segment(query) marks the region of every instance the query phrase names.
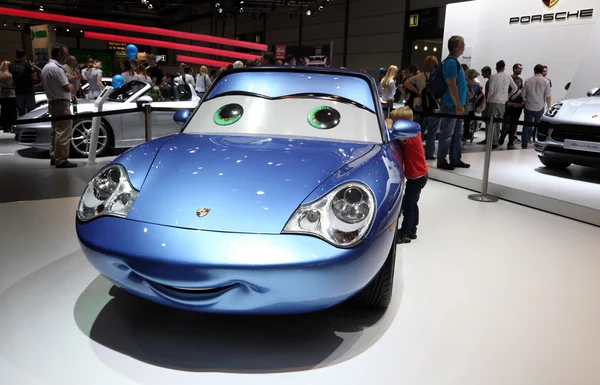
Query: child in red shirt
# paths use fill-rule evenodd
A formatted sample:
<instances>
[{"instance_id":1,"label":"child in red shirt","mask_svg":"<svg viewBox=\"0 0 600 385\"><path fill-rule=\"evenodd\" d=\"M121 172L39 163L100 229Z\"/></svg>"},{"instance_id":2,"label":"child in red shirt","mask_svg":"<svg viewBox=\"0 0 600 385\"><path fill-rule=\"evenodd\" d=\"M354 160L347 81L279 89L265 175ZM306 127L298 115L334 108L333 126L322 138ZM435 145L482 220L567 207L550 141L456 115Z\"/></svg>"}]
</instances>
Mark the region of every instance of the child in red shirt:
<instances>
[{"instance_id":1,"label":"child in red shirt","mask_svg":"<svg viewBox=\"0 0 600 385\"><path fill-rule=\"evenodd\" d=\"M397 235L397 243L409 243L413 240L417 239L417 227L419 223L419 213L418 202L420 197L421 191L426 185L428 178L428 173L421 134L411 138L401 140L402 144L402 153L404 169L404 173L406 177L406 186L401 209L403 219L401 227ZM408 107L401 107L391 112L386 122L389 129L396 120L406 120L413 121L413 111Z\"/></svg>"}]
</instances>

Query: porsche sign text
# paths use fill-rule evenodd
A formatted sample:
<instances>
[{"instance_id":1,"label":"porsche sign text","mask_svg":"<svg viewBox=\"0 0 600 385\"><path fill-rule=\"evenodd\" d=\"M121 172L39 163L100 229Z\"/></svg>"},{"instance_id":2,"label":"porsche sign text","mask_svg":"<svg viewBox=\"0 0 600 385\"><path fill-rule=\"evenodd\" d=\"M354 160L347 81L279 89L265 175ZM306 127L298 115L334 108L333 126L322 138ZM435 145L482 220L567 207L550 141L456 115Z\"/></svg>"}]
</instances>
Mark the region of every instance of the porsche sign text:
<instances>
[{"instance_id":1,"label":"porsche sign text","mask_svg":"<svg viewBox=\"0 0 600 385\"><path fill-rule=\"evenodd\" d=\"M515 24L530 24L538 22L543 23L551 22L556 21L563 21L575 19L581 19L592 18L594 13L594 9L586 9L570 12L561 12L541 14L534 15L530 15L518 17L512 17L508 20L510 25Z\"/></svg>"}]
</instances>

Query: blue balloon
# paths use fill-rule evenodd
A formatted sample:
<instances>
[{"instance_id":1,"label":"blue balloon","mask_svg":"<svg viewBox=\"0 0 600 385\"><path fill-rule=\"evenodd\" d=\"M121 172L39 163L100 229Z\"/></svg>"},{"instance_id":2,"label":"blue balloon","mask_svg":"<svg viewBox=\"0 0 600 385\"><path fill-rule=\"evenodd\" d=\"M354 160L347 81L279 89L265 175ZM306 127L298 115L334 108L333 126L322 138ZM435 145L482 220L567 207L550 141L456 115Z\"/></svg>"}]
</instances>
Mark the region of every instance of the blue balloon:
<instances>
[{"instance_id":1,"label":"blue balloon","mask_svg":"<svg viewBox=\"0 0 600 385\"><path fill-rule=\"evenodd\" d=\"M118 88L124 84L124 78L120 75L115 75L112 79L112 85L114 88Z\"/></svg>"},{"instance_id":2,"label":"blue balloon","mask_svg":"<svg viewBox=\"0 0 600 385\"><path fill-rule=\"evenodd\" d=\"M130 60L136 60L138 55L138 50L136 46L132 44L128 44L125 49L126 55Z\"/></svg>"}]
</instances>

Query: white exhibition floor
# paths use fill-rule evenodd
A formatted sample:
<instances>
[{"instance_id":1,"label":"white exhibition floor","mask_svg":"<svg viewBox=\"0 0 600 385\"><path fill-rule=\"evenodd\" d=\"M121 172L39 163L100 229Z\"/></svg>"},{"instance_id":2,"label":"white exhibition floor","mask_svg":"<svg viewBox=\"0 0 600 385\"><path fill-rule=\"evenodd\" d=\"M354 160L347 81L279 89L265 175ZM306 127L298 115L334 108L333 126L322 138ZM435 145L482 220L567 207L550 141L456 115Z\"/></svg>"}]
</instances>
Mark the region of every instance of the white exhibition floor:
<instances>
[{"instance_id":1,"label":"white exhibition floor","mask_svg":"<svg viewBox=\"0 0 600 385\"><path fill-rule=\"evenodd\" d=\"M552 170L542 165L539 160L536 152L532 149L526 150L500 150L492 152L489 179L489 194L494 195L506 200L600 226L600 169L572 165L565 170ZM435 169L436 160L428 162L432 178L461 187L480 192L485 152L472 152L463 154L463 161L472 165L470 169L457 169L451 172Z\"/></svg>"},{"instance_id":2,"label":"white exhibition floor","mask_svg":"<svg viewBox=\"0 0 600 385\"><path fill-rule=\"evenodd\" d=\"M359 312L345 306L309 315L278 317L250 317L207 315L171 310L119 293L88 264L81 252L74 231L74 212L78 198L69 198L0 204L0 215L3 219L0 241L0 385L91 385L280 384L541 385L596 385L600 383L600 228L507 202L483 204L467 200L468 191L431 180L422 193L419 240L399 246L393 304L387 312Z\"/></svg>"}]
</instances>

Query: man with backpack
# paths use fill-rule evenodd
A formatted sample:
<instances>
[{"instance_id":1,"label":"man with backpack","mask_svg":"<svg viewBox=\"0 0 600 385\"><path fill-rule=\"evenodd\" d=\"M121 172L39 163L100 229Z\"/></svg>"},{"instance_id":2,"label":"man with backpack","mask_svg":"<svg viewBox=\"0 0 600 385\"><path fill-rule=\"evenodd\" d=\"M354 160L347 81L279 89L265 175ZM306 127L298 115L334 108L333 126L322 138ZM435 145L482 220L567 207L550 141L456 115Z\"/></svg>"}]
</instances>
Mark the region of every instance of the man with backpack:
<instances>
[{"instance_id":1,"label":"man with backpack","mask_svg":"<svg viewBox=\"0 0 600 385\"><path fill-rule=\"evenodd\" d=\"M449 56L432 72L428 86L429 91L437 98L441 98L440 112L444 114L464 116L467 96L467 85L464 71L457 59L463 55L465 48L464 38L460 36L452 36L448 42ZM464 119L452 117L442 117L441 122L438 149L437 169L452 170L456 168L468 168L471 166L461 161L462 151L462 137L464 126ZM450 164L446 158L449 152L450 158Z\"/></svg>"},{"instance_id":2,"label":"man with backpack","mask_svg":"<svg viewBox=\"0 0 600 385\"><path fill-rule=\"evenodd\" d=\"M431 74L438 66L438 59L434 56L427 56L424 62L423 72L418 73L417 75L405 80L403 84L404 88L414 93L419 96L414 100L414 109L418 117L418 121L427 132L425 137L426 141L425 155L427 160L434 160L435 146L435 142L441 121L439 117L432 114L439 111L439 105L436 99L428 89L428 85Z\"/></svg>"}]
</instances>

